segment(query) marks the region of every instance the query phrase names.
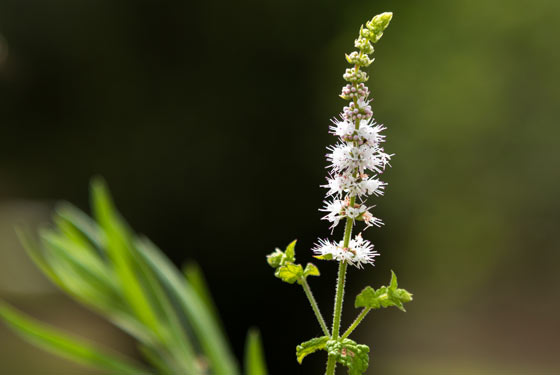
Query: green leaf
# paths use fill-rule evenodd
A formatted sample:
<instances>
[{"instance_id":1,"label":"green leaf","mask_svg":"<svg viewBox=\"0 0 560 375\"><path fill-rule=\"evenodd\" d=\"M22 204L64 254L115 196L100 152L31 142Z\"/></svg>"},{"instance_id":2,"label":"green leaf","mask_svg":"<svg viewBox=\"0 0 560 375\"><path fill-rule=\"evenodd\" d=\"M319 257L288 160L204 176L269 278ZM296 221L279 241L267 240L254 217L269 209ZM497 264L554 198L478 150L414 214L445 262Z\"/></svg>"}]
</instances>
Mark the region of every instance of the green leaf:
<instances>
[{"instance_id":1,"label":"green leaf","mask_svg":"<svg viewBox=\"0 0 560 375\"><path fill-rule=\"evenodd\" d=\"M140 341L151 345L154 341L153 334L134 317L126 312L122 311L122 305L120 306L111 301L107 300L105 295L99 296L92 296L87 293L82 295L78 293L81 289L73 279L64 275L69 271L65 269L62 278L56 273L61 271L50 266L53 261L51 256L47 257L41 250L32 237L20 228L15 228L20 240L28 254L37 267L59 288L87 306L96 310L108 318L109 320ZM69 279L71 283L67 285Z\"/></svg>"},{"instance_id":2,"label":"green leaf","mask_svg":"<svg viewBox=\"0 0 560 375\"><path fill-rule=\"evenodd\" d=\"M56 285L62 289L66 291L68 290L49 264L41 250L39 245L33 237L25 229L20 227L16 227L16 233L19 239L28 255L38 268Z\"/></svg>"},{"instance_id":3,"label":"green leaf","mask_svg":"<svg viewBox=\"0 0 560 375\"><path fill-rule=\"evenodd\" d=\"M294 240L288 245L285 251L286 259L287 262L295 262L295 248L297 240Z\"/></svg>"},{"instance_id":4,"label":"green leaf","mask_svg":"<svg viewBox=\"0 0 560 375\"><path fill-rule=\"evenodd\" d=\"M138 283L138 276L132 264L133 255L130 240L130 235L127 227L116 211L106 185L102 179L96 178L91 182L91 199L95 218L106 235L106 242L105 244L108 255L113 264L124 299L131 308L135 315L147 326L159 336L163 335L160 328L159 320L155 311L155 307L151 305L142 288L140 283Z\"/></svg>"},{"instance_id":5,"label":"green leaf","mask_svg":"<svg viewBox=\"0 0 560 375\"><path fill-rule=\"evenodd\" d=\"M222 333L217 323L206 306L200 299L195 291L176 268L155 245L145 238L137 240L135 246L138 250L138 254L148 263L168 292L177 299L186 317L190 323L210 363L213 373L219 375L234 375L239 373L237 365L225 338Z\"/></svg>"},{"instance_id":6,"label":"green leaf","mask_svg":"<svg viewBox=\"0 0 560 375\"><path fill-rule=\"evenodd\" d=\"M340 341L336 340L329 340L326 344L326 349L330 357L331 356L335 356L337 362L347 367L348 367L348 375L361 375L366 371L369 365L369 346L358 344L354 341L350 339L344 339Z\"/></svg>"},{"instance_id":7,"label":"green leaf","mask_svg":"<svg viewBox=\"0 0 560 375\"><path fill-rule=\"evenodd\" d=\"M82 303L92 308L135 337L148 361L156 367L161 374L205 373L204 361L208 360L212 374L235 375L239 372L225 340L212 313L212 301L204 299L201 273L189 277L194 286L187 281L157 248L153 247L149 257L144 256L147 250L137 245L148 241L139 240L114 207L105 185L100 179L92 182L92 202L97 222L69 204L63 204L57 207L54 220L58 230L43 231L41 247L29 236L19 233L30 256L55 284ZM200 347L207 358L198 353Z\"/></svg>"},{"instance_id":8,"label":"green leaf","mask_svg":"<svg viewBox=\"0 0 560 375\"><path fill-rule=\"evenodd\" d=\"M131 360L114 354L110 354L107 350L102 350L84 340L75 338L51 327L33 320L0 300L0 316L15 332L44 349L79 363L114 373L135 375L146 374L150 374L151 372Z\"/></svg>"},{"instance_id":9,"label":"green leaf","mask_svg":"<svg viewBox=\"0 0 560 375\"><path fill-rule=\"evenodd\" d=\"M391 271L391 274L390 289L395 290L396 290L398 286L396 274L395 275L394 271Z\"/></svg>"},{"instance_id":10,"label":"green leaf","mask_svg":"<svg viewBox=\"0 0 560 375\"><path fill-rule=\"evenodd\" d=\"M384 308L394 306L398 308L402 311L406 311L404 308L403 303L412 301L412 294L403 289L398 289L397 277L392 270L392 275L390 285L389 287L383 286L376 290L369 286L363 289L361 293L355 299L355 308L362 307L374 309L383 307Z\"/></svg>"},{"instance_id":11,"label":"green leaf","mask_svg":"<svg viewBox=\"0 0 560 375\"><path fill-rule=\"evenodd\" d=\"M296 351L297 361L301 364L303 360L306 356L315 352L319 350L324 350L328 341L331 339L327 336L320 337L314 338L305 342L301 344L296 347Z\"/></svg>"},{"instance_id":12,"label":"green leaf","mask_svg":"<svg viewBox=\"0 0 560 375\"><path fill-rule=\"evenodd\" d=\"M356 297L355 302L355 308L363 307L375 309L381 307L382 295L385 299L387 298L386 287L382 287L376 291L373 287L368 286L363 289L361 293Z\"/></svg>"},{"instance_id":13,"label":"green leaf","mask_svg":"<svg viewBox=\"0 0 560 375\"><path fill-rule=\"evenodd\" d=\"M245 347L245 361L244 365L245 369L245 375L267 375L268 373L266 366L266 361L264 355L264 351L259 331L255 328L251 328L248 332Z\"/></svg>"},{"instance_id":14,"label":"green leaf","mask_svg":"<svg viewBox=\"0 0 560 375\"><path fill-rule=\"evenodd\" d=\"M285 255L281 250L277 249L275 249L275 251L267 256L267 262L271 267L276 268L282 265L282 262L284 258L285 260Z\"/></svg>"},{"instance_id":15,"label":"green leaf","mask_svg":"<svg viewBox=\"0 0 560 375\"><path fill-rule=\"evenodd\" d=\"M56 258L63 258L76 273L98 290L107 294L116 295L116 290L118 290L118 285L112 277L112 271L98 256L93 249L84 244L80 244L75 242L63 235L50 230L43 230L40 234L43 244L56 254Z\"/></svg>"},{"instance_id":16,"label":"green leaf","mask_svg":"<svg viewBox=\"0 0 560 375\"><path fill-rule=\"evenodd\" d=\"M214 320L220 327L223 333L224 331L218 311L214 302L201 268L196 262L190 261L184 265L183 272L187 281L192 287L200 299L205 305L210 312Z\"/></svg>"},{"instance_id":17,"label":"green leaf","mask_svg":"<svg viewBox=\"0 0 560 375\"><path fill-rule=\"evenodd\" d=\"M320 276L320 273L318 269L314 264L310 263L308 263L305 268L304 273L304 277L311 276Z\"/></svg>"},{"instance_id":18,"label":"green leaf","mask_svg":"<svg viewBox=\"0 0 560 375\"><path fill-rule=\"evenodd\" d=\"M281 279L285 282L292 284L302 277L303 277L303 269L301 265L297 264L290 263L286 263L286 264L278 268L275 272L275 276Z\"/></svg>"},{"instance_id":19,"label":"green leaf","mask_svg":"<svg viewBox=\"0 0 560 375\"><path fill-rule=\"evenodd\" d=\"M286 265L288 263L295 263L295 247L297 240L294 240L289 244L284 252L276 248L275 251L267 256L267 261L270 266L274 268L278 268L278 267Z\"/></svg>"},{"instance_id":20,"label":"green leaf","mask_svg":"<svg viewBox=\"0 0 560 375\"><path fill-rule=\"evenodd\" d=\"M333 259L333 255L331 254L325 254L323 255L318 255L312 256L315 258L321 260L331 260Z\"/></svg>"},{"instance_id":21,"label":"green leaf","mask_svg":"<svg viewBox=\"0 0 560 375\"><path fill-rule=\"evenodd\" d=\"M105 234L94 220L85 213L68 202L61 202L55 209L56 215L70 223L100 251L102 250L106 241ZM104 251L100 254L106 256Z\"/></svg>"}]
</instances>

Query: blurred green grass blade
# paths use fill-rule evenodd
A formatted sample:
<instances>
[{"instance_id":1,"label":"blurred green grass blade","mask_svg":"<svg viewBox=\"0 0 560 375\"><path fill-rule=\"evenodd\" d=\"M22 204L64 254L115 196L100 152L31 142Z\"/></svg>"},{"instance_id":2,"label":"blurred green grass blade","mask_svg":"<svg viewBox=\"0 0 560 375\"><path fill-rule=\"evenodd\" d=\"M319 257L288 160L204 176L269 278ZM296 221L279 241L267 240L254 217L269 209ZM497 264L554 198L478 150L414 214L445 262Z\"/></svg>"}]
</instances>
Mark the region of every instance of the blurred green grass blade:
<instances>
[{"instance_id":1,"label":"blurred green grass blade","mask_svg":"<svg viewBox=\"0 0 560 375\"><path fill-rule=\"evenodd\" d=\"M58 255L57 253L45 252L45 259L62 284L64 289L74 296L79 296L79 300L91 301L90 304L93 303L100 306L111 306L114 308L124 309L122 303L118 295L112 293L106 289L95 284L95 281L90 280L84 275L74 268L72 264L66 259Z\"/></svg>"},{"instance_id":2,"label":"blurred green grass blade","mask_svg":"<svg viewBox=\"0 0 560 375\"><path fill-rule=\"evenodd\" d=\"M154 273L144 261L140 258L132 244L133 233L122 219L114 207L105 184L100 180L94 180L92 184L92 196L94 211L99 222L106 241L105 248L115 267L116 272L120 279L121 289L125 298L129 303L133 311L150 329L156 333L162 343L172 355L176 362L180 364L180 372L191 373L200 373L193 345L185 334L183 327L164 291Z\"/></svg>"},{"instance_id":3,"label":"blurred green grass blade","mask_svg":"<svg viewBox=\"0 0 560 375\"><path fill-rule=\"evenodd\" d=\"M107 266L107 258L103 251L76 225L71 221L57 213L58 209L53 216L53 220L57 228L60 235L75 246L82 249L90 255L94 257ZM101 232L100 231L97 227L97 232Z\"/></svg>"},{"instance_id":4,"label":"blurred green grass blade","mask_svg":"<svg viewBox=\"0 0 560 375\"><path fill-rule=\"evenodd\" d=\"M261 339L259 330L255 328L251 328L248 332L245 347L245 359L244 361L245 375L267 375L266 363L264 355L264 351Z\"/></svg>"},{"instance_id":5,"label":"blurred green grass blade","mask_svg":"<svg viewBox=\"0 0 560 375\"><path fill-rule=\"evenodd\" d=\"M106 241L104 233L100 229L97 223L85 213L68 202L64 202L56 206L56 215L61 218L70 223L94 245L98 249L102 249L103 245Z\"/></svg>"},{"instance_id":6,"label":"blurred green grass blade","mask_svg":"<svg viewBox=\"0 0 560 375\"><path fill-rule=\"evenodd\" d=\"M112 262L119 280L119 284L124 298L140 321L146 325L160 337L164 336L160 328L160 323L153 306L151 306L138 281L138 276L135 272L131 264L131 248L129 235L127 227L116 212L109 194L104 182L100 179L94 179L91 184L92 204L95 218L100 225L106 236L106 248L108 255Z\"/></svg>"},{"instance_id":7,"label":"blurred green grass blade","mask_svg":"<svg viewBox=\"0 0 560 375\"><path fill-rule=\"evenodd\" d=\"M172 367L162 359L162 355L154 349L148 346L143 345L139 345L138 349L142 354L148 361L150 363L156 368L158 375L174 375L178 373Z\"/></svg>"},{"instance_id":8,"label":"blurred green grass blade","mask_svg":"<svg viewBox=\"0 0 560 375\"><path fill-rule=\"evenodd\" d=\"M180 372L197 374L202 372L198 362L194 346L189 339L182 324L179 316L163 287L147 263L137 255L132 261L135 268L138 269L138 273L146 283L143 287L150 298L158 306L158 313L162 315L161 326L164 333L164 344L175 360L180 366Z\"/></svg>"},{"instance_id":9,"label":"blurred green grass blade","mask_svg":"<svg viewBox=\"0 0 560 375\"><path fill-rule=\"evenodd\" d=\"M114 374L133 375L150 374L151 372L130 360L123 357L111 354L104 350L99 349L93 345L83 340L74 338L53 328L27 317L23 314L0 300L0 317L17 333L38 346L53 353L82 364L109 371Z\"/></svg>"},{"instance_id":10,"label":"blurred green grass blade","mask_svg":"<svg viewBox=\"0 0 560 375\"><path fill-rule=\"evenodd\" d=\"M15 231L21 243L28 255L35 264L55 285L59 286L63 290L68 291L64 284L57 275L52 268L48 263L43 254L38 243L34 239L27 231L20 227L16 227Z\"/></svg>"},{"instance_id":11,"label":"blurred green grass blade","mask_svg":"<svg viewBox=\"0 0 560 375\"><path fill-rule=\"evenodd\" d=\"M145 238L137 242L136 246L139 252L146 260L151 267L157 274L159 278L170 291L178 298L185 313L194 330L203 350L209 361L212 373L218 375L235 375L240 373L234 358L231 353L226 340L205 304L201 301L197 294L184 278L174 265L167 259L159 249Z\"/></svg>"},{"instance_id":12,"label":"blurred green grass blade","mask_svg":"<svg viewBox=\"0 0 560 375\"><path fill-rule=\"evenodd\" d=\"M43 230L40 234L41 240L60 258L64 258L72 268L76 270L76 274L80 276L85 280L89 280L95 287L112 295L118 295L118 286L112 276L112 270L89 249L86 247L82 247L72 242L61 235L49 230Z\"/></svg>"},{"instance_id":13,"label":"blurred green grass blade","mask_svg":"<svg viewBox=\"0 0 560 375\"><path fill-rule=\"evenodd\" d=\"M100 257L106 256L104 249L104 244L106 240L105 234L93 219L70 203L65 202L57 205L55 220L59 229L76 242L82 238L92 245ZM89 299L85 300L74 293L72 295L83 303L98 310L116 325L134 337L146 346L156 346L156 339L153 333L146 328L143 324L131 315L129 311L120 307L101 305Z\"/></svg>"},{"instance_id":14,"label":"blurred green grass blade","mask_svg":"<svg viewBox=\"0 0 560 375\"><path fill-rule=\"evenodd\" d=\"M203 303L205 304L213 319L220 328L223 334L225 335L225 330L223 329L223 325L219 316L218 311L212 297L202 270L196 262L190 261L183 266L183 272L188 282Z\"/></svg>"},{"instance_id":15,"label":"blurred green grass blade","mask_svg":"<svg viewBox=\"0 0 560 375\"><path fill-rule=\"evenodd\" d=\"M55 285L85 305L97 311L105 316L116 325L146 345L153 345L155 341L153 334L141 323L128 313L123 311L121 307L112 303L108 303L104 298L98 299L87 295L81 296L75 289L67 287L65 283L57 274L46 258L39 246L30 235L20 228L16 228L17 234L26 251L32 260Z\"/></svg>"}]
</instances>

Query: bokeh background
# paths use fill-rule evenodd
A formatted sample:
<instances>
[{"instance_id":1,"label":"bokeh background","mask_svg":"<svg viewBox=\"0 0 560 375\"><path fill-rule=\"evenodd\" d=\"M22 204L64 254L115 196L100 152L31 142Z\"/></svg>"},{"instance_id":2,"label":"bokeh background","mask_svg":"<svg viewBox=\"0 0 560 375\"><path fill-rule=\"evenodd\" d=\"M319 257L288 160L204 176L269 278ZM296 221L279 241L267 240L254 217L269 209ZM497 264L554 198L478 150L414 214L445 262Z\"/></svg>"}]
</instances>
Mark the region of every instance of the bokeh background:
<instances>
[{"instance_id":1,"label":"bokeh background","mask_svg":"<svg viewBox=\"0 0 560 375\"><path fill-rule=\"evenodd\" d=\"M372 312L357 339L372 345L370 374L398 375L491 374L560 374L559 266L560 182L560 129L558 119L560 92L560 3L556 0L295 1L134 1L0 0L0 296L38 318L132 354L132 340L57 292L29 263L12 229L17 223L46 224L54 202L64 199L88 210L88 183L91 175L105 176L119 208L133 227L157 243L178 265L191 258L203 267L238 357L242 352L246 331L252 324L261 328L271 374L322 373L325 354L309 356L301 366L295 362L295 345L321 332L301 290L275 279L265 261L265 254L298 238L297 256L303 262L312 260L310 248L318 237L329 236L328 223L319 220L325 174L325 147L335 141L326 130L345 102L338 98L345 62L360 24L381 11L392 10L396 16L376 49L370 80L375 118L388 126L386 150L397 154L385 177L389 184L385 197L373 202L387 226L366 232L382 255L374 268L349 273L344 325L354 319L353 296L365 285L388 283L391 268L397 272L400 284L415 294L406 315L395 310ZM31 347L0 325L0 374L95 374ZM324 314L331 316L337 264L319 263L323 277L310 281Z\"/></svg>"}]
</instances>

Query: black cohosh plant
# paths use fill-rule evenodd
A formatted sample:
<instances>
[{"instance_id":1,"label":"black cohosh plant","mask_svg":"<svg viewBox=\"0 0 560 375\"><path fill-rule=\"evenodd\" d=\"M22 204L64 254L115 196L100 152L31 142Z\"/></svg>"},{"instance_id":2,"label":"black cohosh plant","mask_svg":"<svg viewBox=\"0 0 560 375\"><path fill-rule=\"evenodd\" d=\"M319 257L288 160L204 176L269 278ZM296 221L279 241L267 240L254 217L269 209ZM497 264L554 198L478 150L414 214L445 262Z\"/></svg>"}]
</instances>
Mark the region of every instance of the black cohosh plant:
<instances>
[{"instance_id":1,"label":"black cohosh plant","mask_svg":"<svg viewBox=\"0 0 560 375\"><path fill-rule=\"evenodd\" d=\"M360 28L359 36L354 43L356 50L345 56L351 68L346 69L343 78L348 82L343 88L340 97L349 102L343 109L339 119L334 119L329 131L339 139L337 144L328 148L327 158L330 170L327 180L327 200L322 211L328 213L322 218L330 222L333 230L341 221L345 221L343 239L339 241L319 240L313 251L317 259L337 261L339 266L335 295L334 314L331 331L327 326L307 281L307 277L320 275L318 268L310 262L305 267L295 262L295 241L289 244L284 251L277 249L267 257L268 264L275 269L275 276L290 284L298 283L302 286L324 335L311 339L297 346L296 350L297 360L301 363L304 357L318 350L325 350L328 354L326 375L334 375L337 363L347 367L350 375L361 375L367 370L369 362L369 347L355 342L348 337L371 310L393 306L405 312L403 304L412 300L412 295L403 289L399 289L396 276L393 271L389 285L375 289L368 286L356 297L354 306L363 309L347 330L341 334L340 327L346 275L348 264L362 270L366 264L373 265L375 257L379 255L371 242L363 238L361 232L352 238L353 227L359 222L365 223L365 229L373 226L380 227L384 223L372 215L367 204L368 195L381 196L387 184L379 179L393 155L385 153L382 144L386 137L380 133L386 128L374 120L369 97L369 90L365 83L369 77L361 68L367 68L374 60L369 56L375 51L373 45L380 40L392 17L392 13L378 14Z\"/></svg>"}]
</instances>

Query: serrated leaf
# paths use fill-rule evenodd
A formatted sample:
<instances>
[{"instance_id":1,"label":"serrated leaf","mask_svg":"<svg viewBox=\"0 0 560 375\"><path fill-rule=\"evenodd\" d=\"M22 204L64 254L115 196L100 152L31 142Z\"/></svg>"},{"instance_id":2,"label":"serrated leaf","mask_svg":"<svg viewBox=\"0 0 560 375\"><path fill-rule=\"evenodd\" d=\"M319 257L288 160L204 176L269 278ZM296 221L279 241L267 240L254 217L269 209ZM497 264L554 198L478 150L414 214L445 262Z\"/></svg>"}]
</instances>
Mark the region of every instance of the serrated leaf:
<instances>
[{"instance_id":1,"label":"serrated leaf","mask_svg":"<svg viewBox=\"0 0 560 375\"><path fill-rule=\"evenodd\" d=\"M292 284L302 277L303 277L303 269L302 265L290 263L286 263L286 264L278 268L275 273L275 276L281 279L285 282Z\"/></svg>"},{"instance_id":2,"label":"serrated leaf","mask_svg":"<svg viewBox=\"0 0 560 375\"><path fill-rule=\"evenodd\" d=\"M358 344L354 341L350 339L344 339L340 341L336 340L329 340L326 344L326 349L330 356L335 356L337 362L347 367L349 375L362 375L367 369L369 365L369 346Z\"/></svg>"},{"instance_id":3,"label":"serrated leaf","mask_svg":"<svg viewBox=\"0 0 560 375\"><path fill-rule=\"evenodd\" d=\"M285 251L286 259L287 262L295 262L295 248L297 240L294 240L288 245Z\"/></svg>"},{"instance_id":4,"label":"serrated leaf","mask_svg":"<svg viewBox=\"0 0 560 375\"><path fill-rule=\"evenodd\" d=\"M380 296L383 294L381 288L376 291L373 287L368 286L361 291L358 295L355 300L355 307L357 308L362 307L374 309L381 307L381 303Z\"/></svg>"},{"instance_id":5,"label":"serrated leaf","mask_svg":"<svg viewBox=\"0 0 560 375\"><path fill-rule=\"evenodd\" d=\"M297 361L301 364L303 360L306 356L315 352L319 350L324 350L328 341L331 339L327 336L320 337L314 338L305 342L301 344L296 347L296 351Z\"/></svg>"},{"instance_id":6,"label":"serrated leaf","mask_svg":"<svg viewBox=\"0 0 560 375\"><path fill-rule=\"evenodd\" d=\"M389 288L384 286L376 290L369 286L363 289L361 293L355 298L355 308L361 307L375 309L382 307L384 308L394 306L398 308L402 311L406 311L404 308L403 303L412 301L412 294L403 289L398 289L397 278L393 271Z\"/></svg>"},{"instance_id":7,"label":"serrated leaf","mask_svg":"<svg viewBox=\"0 0 560 375\"><path fill-rule=\"evenodd\" d=\"M311 276L320 276L320 273L318 269L314 264L310 263L308 263L305 268L304 273L304 277Z\"/></svg>"}]
</instances>

